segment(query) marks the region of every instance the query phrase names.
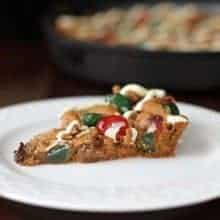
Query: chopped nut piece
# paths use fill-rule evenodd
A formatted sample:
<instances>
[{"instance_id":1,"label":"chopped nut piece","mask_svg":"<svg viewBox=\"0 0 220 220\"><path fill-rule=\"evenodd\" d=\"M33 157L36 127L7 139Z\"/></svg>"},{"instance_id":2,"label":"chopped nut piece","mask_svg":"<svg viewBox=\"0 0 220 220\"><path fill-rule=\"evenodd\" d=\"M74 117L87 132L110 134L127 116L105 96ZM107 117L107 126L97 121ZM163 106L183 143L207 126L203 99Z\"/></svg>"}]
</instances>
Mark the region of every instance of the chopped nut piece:
<instances>
[{"instance_id":1,"label":"chopped nut piece","mask_svg":"<svg viewBox=\"0 0 220 220\"><path fill-rule=\"evenodd\" d=\"M113 95L114 94L118 94L119 93L121 88L120 87L119 85L114 85L112 88Z\"/></svg>"}]
</instances>

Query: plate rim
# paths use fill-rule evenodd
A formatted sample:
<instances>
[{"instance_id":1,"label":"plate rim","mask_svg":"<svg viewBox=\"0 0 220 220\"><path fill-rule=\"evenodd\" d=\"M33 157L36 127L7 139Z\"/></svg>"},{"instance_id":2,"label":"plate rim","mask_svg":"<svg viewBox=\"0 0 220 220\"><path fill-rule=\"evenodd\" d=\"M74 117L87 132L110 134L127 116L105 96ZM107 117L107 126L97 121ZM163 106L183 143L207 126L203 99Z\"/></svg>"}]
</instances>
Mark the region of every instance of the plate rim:
<instances>
[{"instance_id":1,"label":"plate rim","mask_svg":"<svg viewBox=\"0 0 220 220\"><path fill-rule=\"evenodd\" d=\"M167 210L167 211L179 208L185 208L204 204L210 202L211 202L220 198L220 194L215 196L211 196L204 199L197 200L189 202L181 203L181 204L162 206L158 206L154 208L140 207L142 208L133 208L135 209L130 208L116 209L117 208L111 209L104 209L96 208L92 207L92 208L81 207L77 207L67 206L65 205L61 207L60 205L53 205L46 203L42 203L34 201L33 202L27 199L24 199L12 196L9 194L4 194L0 193L0 198L2 198L8 200L12 202L16 202L21 204L34 207L43 208L62 211L78 212L93 213L101 213L99 214L106 213L117 213L121 214L126 213L133 213L150 212L154 212L163 211Z\"/></svg>"}]
</instances>

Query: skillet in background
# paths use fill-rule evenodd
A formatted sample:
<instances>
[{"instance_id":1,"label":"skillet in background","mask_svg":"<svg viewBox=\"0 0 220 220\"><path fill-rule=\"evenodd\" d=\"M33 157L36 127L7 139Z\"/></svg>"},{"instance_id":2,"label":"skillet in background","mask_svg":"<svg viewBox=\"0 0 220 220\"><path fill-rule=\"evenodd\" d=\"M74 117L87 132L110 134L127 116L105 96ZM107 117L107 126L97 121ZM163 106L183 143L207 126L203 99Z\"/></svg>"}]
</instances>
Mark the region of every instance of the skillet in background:
<instances>
[{"instance_id":1,"label":"skillet in background","mask_svg":"<svg viewBox=\"0 0 220 220\"><path fill-rule=\"evenodd\" d=\"M84 79L93 80L99 83L125 83L134 82L144 84L148 87L161 87L174 90L195 91L211 89L215 89L220 86L220 52L177 52L151 51L143 50L136 48L131 48L122 46L110 47L103 44L84 42L76 40L69 40L56 33L53 26L55 18L62 13L83 14L89 12L94 12L112 7L120 7L119 2L115 1L101 1L95 0L87 4L72 5L66 10L53 10L44 18L44 29L47 39L50 53L54 62L58 67L62 73L71 77L76 77ZM208 3L197 3L208 10L220 10L220 4L212 2ZM133 1L129 5L142 2L144 1ZM149 3L149 1L144 2Z\"/></svg>"}]
</instances>

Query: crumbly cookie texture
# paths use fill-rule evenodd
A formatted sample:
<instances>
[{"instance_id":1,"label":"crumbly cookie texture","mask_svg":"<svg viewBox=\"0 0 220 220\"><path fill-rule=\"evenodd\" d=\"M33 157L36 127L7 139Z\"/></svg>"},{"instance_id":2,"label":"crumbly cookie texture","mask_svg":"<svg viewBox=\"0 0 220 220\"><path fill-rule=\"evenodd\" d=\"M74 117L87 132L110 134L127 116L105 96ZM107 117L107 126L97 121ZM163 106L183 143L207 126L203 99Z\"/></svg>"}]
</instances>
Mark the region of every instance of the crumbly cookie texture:
<instances>
[{"instance_id":1,"label":"crumbly cookie texture","mask_svg":"<svg viewBox=\"0 0 220 220\"><path fill-rule=\"evenodd\" d=\"M153 90L145 89L138 85L131 84L122 88L114 86L112 96L108 98L106 104L95 105L84 109L70 108L64 111L60 116L59 127L43 133L36 136L26 143L21 142L15 153L15 161L20 164L29 166L41 164L56 163L82 162L84 163L140 156L158 158L163 157L174 156L178 142L189 122L186 116L181 115L173 97L167 96L163 90ZM135 106L141 106L140 110L135 110Z\"/></svg>"}]
</instances>

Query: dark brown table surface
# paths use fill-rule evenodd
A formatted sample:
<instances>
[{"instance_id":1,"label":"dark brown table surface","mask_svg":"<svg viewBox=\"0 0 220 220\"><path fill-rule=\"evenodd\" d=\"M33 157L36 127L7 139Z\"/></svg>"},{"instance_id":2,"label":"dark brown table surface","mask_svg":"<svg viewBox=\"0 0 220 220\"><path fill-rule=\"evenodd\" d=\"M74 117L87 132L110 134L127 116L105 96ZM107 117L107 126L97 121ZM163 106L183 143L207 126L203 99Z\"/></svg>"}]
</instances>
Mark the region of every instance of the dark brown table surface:
<instances>
[{"instance_id":1,"label":"dark brown table surface","mask_svg":"<svg viewBox=\"0 0 220 220\"><path fill-rule=\"evenodd\" d=\"M76 96L79 95L104 94L110 92L111 85L98 85L93 82L87 82L82 80L72 79L68 79L62 76L56 68L51 63L46 48L39 43L22 43L5 41L0 43L0 107L26 101L42 99L50 97ZM145 213L123 214L105 214L77 213L51 210L42 208L34 207L9 201L4 199L0 199L0 220L6 220L35 219L39 220L44 219L98 219L102 220L119 219L167 219L204 219L209 218L218 219L220 215L219 211L220 207L220 200L215 200L205 203L188 207L162 211ZM220 110L220 91L216 90L197 93L193 92L174 92L178 100L200 105L208 107L216 110Z\"/></svg>"}]
</instances>

